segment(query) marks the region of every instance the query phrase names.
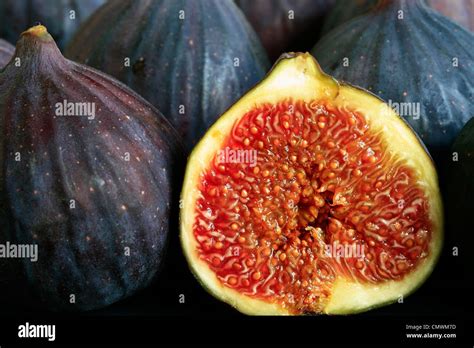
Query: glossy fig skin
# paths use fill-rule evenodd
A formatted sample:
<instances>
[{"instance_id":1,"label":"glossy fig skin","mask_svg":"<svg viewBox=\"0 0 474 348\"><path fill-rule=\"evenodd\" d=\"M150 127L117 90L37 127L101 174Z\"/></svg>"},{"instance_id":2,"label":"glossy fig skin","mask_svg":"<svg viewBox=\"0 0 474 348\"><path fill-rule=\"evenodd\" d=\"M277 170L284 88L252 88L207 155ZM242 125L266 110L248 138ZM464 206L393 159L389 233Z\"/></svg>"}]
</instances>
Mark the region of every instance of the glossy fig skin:
<instances>
[{"instance_id":1,"label":"glossy fig skin","mask_svg":"<svg viewBox=\"0 0 474 348\"><path fill-rule=\"evenodd\" d=\"M16 274L1 275L8 284L25 279L33 293L38 294L50 309L87 310L102 307L126 297L150 283L160 266L166 246L173 195L174 180L179 180L178 170L183 150L177 134L164 117L142 98L117 81L91 68L68 61L60 53L51 37L35 27L24 33L17 45L16 57L21 58L21 68L10 65L0 73L0 221L0 240L14 243L38 245L38 261L21 260L22 275ZM57 102L88 102L95 106L95 117L58 115ZM1 271L6 272L15 267L16 260L2 259ZM71 295L75 296L75 303L70 303Z\"/></svg>"},{"instance_id":2,"label":"glossy fig skin","mask_svg":"<svg viewBox=\"0 0 474 348\"><path fill-rule=\"evenodd\" d=\"M64 47L79 27L81 23L99 7L106 2L103 0L6 0L2 0L0 4L0 36L12 43L16 43L24 29L39 23L48 27L49 32L53 35L60 48ZM71 17L71 11L74 11L72 19Z\"/></svg>"},{"instance_id":3,"label":"glossy fig skin","mask_svg":"<svg viewBox=\"0 0 474 348\"><path fill-rule=\"evenodd\" d=\"M15 49L13 45L4 40L0 39L0 69L1 69L8 64L12 57Z\"/></svg>"},{"instance_id":4,"label":"glossy fig skin","mask_svg":"<svg viewBox=\"0 0 474 348\"><path fill-rule=\"evenodd\" d=\"M245 92L262 78L269 67L266 56L255 33L232 0L169 0L153 1L119 0L109 2L101 8L82 26L66 51L66 56L76 61L87 64L115 77L129 86L158 108L183 136L189 151L208 127ZM130 58L130 67L125 66L125 58Z\"/></svg>"},{"instance_id":5,"label":"glossy fig skin","mask_svg":"<svg viewBox=\"0 0 474 348\"><path fill-rule=\"evenodd\" d=\"M315 47L312 52L319 61L323 69L339 79L365 88L391 103L411 103L411 106L420 108L419 115L401 114L420 136L438 163L445 161L454 138L463 126L474 114L472 99L474 92L474 51L472 47L474 35L438 13L419 0L389 0L377 10L356 18L336 28L323 38ZM344 66L344 58L349 62L349 66ZM397 19L401 12L404 19Z\"/></svg>"}]
</instances>

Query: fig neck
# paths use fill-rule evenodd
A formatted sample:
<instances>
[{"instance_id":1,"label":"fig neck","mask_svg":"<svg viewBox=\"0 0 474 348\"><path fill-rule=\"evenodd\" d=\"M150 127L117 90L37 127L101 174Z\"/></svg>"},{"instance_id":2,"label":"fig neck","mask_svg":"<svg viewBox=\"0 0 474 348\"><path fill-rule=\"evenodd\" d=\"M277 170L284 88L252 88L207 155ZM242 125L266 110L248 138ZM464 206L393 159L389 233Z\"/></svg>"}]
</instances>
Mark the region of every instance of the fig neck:
<instances>
[{"instance_id":1,"label":"fig neck","mask_svg":"<svg viewBox=\"0 0 474 348\"><path fill-rule=\"evenodd\" d=\"M52 68L56 66L67 66L68 62L61 53L54 40L43 25L37 25L22 33L17 43L13 61L15 61L14 68L24 68L24 70L31 72L31 70L42 70Z\"/></svg>"}]
</instances>

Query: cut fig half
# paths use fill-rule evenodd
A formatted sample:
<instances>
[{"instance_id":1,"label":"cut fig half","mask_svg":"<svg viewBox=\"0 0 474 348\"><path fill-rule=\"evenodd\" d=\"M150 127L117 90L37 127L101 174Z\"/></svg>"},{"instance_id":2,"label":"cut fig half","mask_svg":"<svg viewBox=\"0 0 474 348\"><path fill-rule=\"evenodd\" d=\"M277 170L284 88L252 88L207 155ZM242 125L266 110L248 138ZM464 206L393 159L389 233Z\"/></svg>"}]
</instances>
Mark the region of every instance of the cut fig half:
<instances>
[{"instance_id":1,"label":"cut fig half","mask_svg":"<svg viewBox=\"0 0 474 348\"><path fill-rule=\"evenodd\" d=\"M255 315L297 315L314 313L345 314L360 312L392 302L410 293L423 283L433 269L441 249L443 220L442 207L436 173L431 158L414 132L387 104L368 92L337 81L322 72L314 58L309 54L293 53L282 56L267 77L221 116L196 147L189 158L182 195L181 238L183 249L192 271L205 288L215 297L230 304L243 313Z\"/></svg>"}]
</instances>

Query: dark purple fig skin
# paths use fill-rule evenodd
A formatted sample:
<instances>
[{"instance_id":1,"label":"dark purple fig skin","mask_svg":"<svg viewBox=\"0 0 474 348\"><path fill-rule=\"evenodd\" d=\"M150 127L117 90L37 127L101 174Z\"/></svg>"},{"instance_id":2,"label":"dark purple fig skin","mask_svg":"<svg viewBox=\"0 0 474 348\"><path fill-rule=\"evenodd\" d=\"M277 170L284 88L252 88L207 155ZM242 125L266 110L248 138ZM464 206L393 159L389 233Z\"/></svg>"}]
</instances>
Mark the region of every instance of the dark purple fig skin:
<instances>
[{"instance_id":1,"label":"dark purple fig skin","mask_svg":"<svg viewBox=\"0 0 474 348\"><path fill-rule=\"evenodd\" d=\"M290 51L307 51L311 49L314 44L314 39L321 29L325 15L330 11L334 4L334 0L236 0L237 5L239 6L259 36L272 62L276 61L281 54ZM289 11L292 11L293 18L289 18Z\"/></svg>"},{"instance_id":2,"label":"dark purple fig skin","mask_svg":"<svg viewBox=\"0 0 474 348\"><path fill-rule=\"evenodd\" d=\"M122 81L158 108L181 134L189 151L214 121L247 91L263 78L269 67L268 60L257 36L237 6L231 0L166 0L154 1L119 0L108 2L86 21L72 40L66 51L66 56L76 61L92 66ZM130 66L125 65L125 58L130 58ZM239 66L234 66L235 58L239 60Z\"/></svg>"},{"instance_id":3,"label":"dark purple fig skin","mask_svg":"<svg viewBox=\"0 0 474 348\"><path fill-rule=\"evenodd\" d=\"M14 243L38 245L38 261L0 259L1 290L23 280L34 295L38 295L50 309L69 310L88 310L102 307L129 296L150 283L159 269L167 241L171 207L174 203L173 187L180 178L178 171L182 162L183 149L178 135L164 117L148 103L121 83L93 69L67 60L63 57L49 34L38 36L29 31L24 33L18 43L15 55L21 62L20 68L10 63L0 74L0 241ZM65 101L95 103L96 113L94 120L78 116L57 116L55 103ZM75 294L75 304L70 303L71 294ZM71 200L75 201L75 208L71 208ZM19 153L21 161L14 160Z\"/></svg>"},{"instance_id":4,"label":"dark purple fig skin","mask_svg":"<svg viewBox=\"0 0 474 348\"><path fill-rule=\"evenodd\" d=\"M343 0L336 0L335 4L324 19L324 22L321 30L321 34L324 35L333 29L342 24L356 17L367 13L367 12L376 10L377 6L381 6L381 0L355 0L351 1Z\"/></svg>"},{"instance_id":5,"label":"dark purple fig skin","mask_svg":"<svg viewBox=\"0 0 474 348\"><path fill-rule=\"evenodd\" d=\"M0 36L12 43L16 43L21 33L27 28L40 23L48 27L48 30L55 39L59 47L63 48L69 41L84 20L88 17L107 0L2 0L0 3ZM70 11L74 11L75 19L70 19Z\"/></svg>"},{"instance_id":6,"label":"dark purple fig skin","mask_svg":"<svg viewBox=\"0 0 474 348\"><path fill-rule=\"evenodd\" d=\"M6 41L1 39L0 40L0 69L1 69L6 66L13 56L15 48L15 47Z\"/></svg>"}]
</instances>

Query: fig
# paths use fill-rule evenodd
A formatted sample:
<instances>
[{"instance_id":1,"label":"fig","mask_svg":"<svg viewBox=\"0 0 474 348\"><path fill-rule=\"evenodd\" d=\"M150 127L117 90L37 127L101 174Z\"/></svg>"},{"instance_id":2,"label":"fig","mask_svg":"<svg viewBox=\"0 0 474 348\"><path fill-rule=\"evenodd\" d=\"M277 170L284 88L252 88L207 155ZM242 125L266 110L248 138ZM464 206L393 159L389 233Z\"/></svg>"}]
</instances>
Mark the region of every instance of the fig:
<instances>
[{"instance_id":1,"label":"fig","mask_svg":"<svg viewBox=\"0 0 474 348\"><path fill-rule=\"evenodd\" d=\"M48 310L88 310L103 307L131 295L151 282L158 270L164 255L170 221L170 210L174 203L173 194L183 151L178 134L161 114L142 98L125 86L112 78L89 67L75 63L64 58L44 26L31 27L21 35L14 58L19 64L9 64L0 73L0 238L1 245L36 247L36 256L29 258L4 258L0 259L1 293L28 288L28 298L40 299Z\"/></svg>"},{"instance_id":2,"label":"fig","mask_svg":"<svg viewBox=\"0 0 474 348\"><path fill-rule=\"evenodd\" d=\"M2 0L0 7L0 36L9 41L15 43L24 29L39 23L45 25L56 40L58 46L62 49L68 42L79 27L81 23L106 1L104 0L82 0L78 1L74 0Z\"/></svg>"},{"instance_id":3,"label":"fig","mask_svg":"<svg viewBox=\"0 0 474 348\"><path fill-rule=\"evenodd\" d=\"M426 145L438 166L439 173L443 177L451 146L455 138L463 126L474 114L474 106L472 99L474 92L474 51L471 46L474 41L474 35L427 6L425 2L420 0L393 0L385 1L368 13L339 26L324 37L315 47L312 52L318 59L323 69L338 79L361 86L378 95L388 102L414 129Z\"/></svg>"},{"instance_id":4,"label":"fig","mask_svg":"<svg viewBox=\"0 0 474 348\"><path fill-rule=\"evenodd\" d=\"M208 128L221 114L262 78L269 68L267 58L258 38L241 12L232 0L169 0L151 1L118 0L108 2L85 22L66 50L66 56L76 61L87 64L115 77L129 86L158 108L181 134L188 150L192 148Z\"/></svg>"},{"instance_id":5,"label":"fig","mask_svg":"<svg viewBox=\"0 0 474 348\"><path fill-rule=\"evenodd\" d=\"M421 141L406 123L385 103L367 91L339 82L323 73L315 59L308 53L291 53L281 57L267 77L222 115L197 145L189 157L182 193L182 208L180 214L181 243L192 272L211 294L246 314L259 315L297 315L311 313L344 314L356 313L396 301L402 296L407 296L423 283L434 267L440 253L443 237L443 215L436 170L432 161Z\"/></svg>"},{"instance_id":6,"label":"fig","mask_svg":"<svg viewBox=\"0 0 474 348\"><path fill-rule=\"evenodd\" d=\"M349 2L345 0L337 0L331 10L325 18L323 26L321 30L323 34L352 19L371 11L377 11L395 0L358 0ZM474 29L474 18L472 14L474 10L474 2L471 0L426 0L425 4L460 25L472 32ZM422 20L422 17L418 16L415 20Z\"/></svg>"},{"instance_id":7,"label":"fig","mask_svg":"<svg viewBox=\"0 0 474 348\"><path fill-rule=\"evenodd\" d=\"M259 36L270 58L273 63L284 51L293 50L310 49L314 42L308 42L312 37L320 31L323 21L323 19L334 5L334 0L236 0L236 4L240 7Z\"/></svg>"},{"instance_id":8,"label":"fig","mask_svg":"<svg viewBox=\"0 0 474 348\"><path fill-rule=\"evenodd\" d=\"M7 41L0 39L0 69L4 67L11 59L13 55L15 50L14 46L7 42Z\"/></svg>"}]
</instances>

